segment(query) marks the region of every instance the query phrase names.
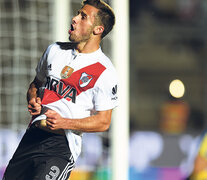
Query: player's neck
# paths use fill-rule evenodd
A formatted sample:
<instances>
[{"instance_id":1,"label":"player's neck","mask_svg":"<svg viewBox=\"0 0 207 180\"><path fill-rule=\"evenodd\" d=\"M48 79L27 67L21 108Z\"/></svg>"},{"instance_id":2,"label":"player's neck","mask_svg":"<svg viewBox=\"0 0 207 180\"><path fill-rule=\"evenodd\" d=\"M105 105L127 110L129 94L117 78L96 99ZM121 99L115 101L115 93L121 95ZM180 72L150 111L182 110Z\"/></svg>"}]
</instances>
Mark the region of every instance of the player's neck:
<instances>
[{"instance_id":1,"label":"player's neck","mask_svg":"<svg viewBox=\"0 0 207 180\"><path fill-rule=\"evenodd\" d=\"M99 49L100 43L100 41L97 41L91 40L86 42L82 42L78 44L77 43L76 49L78 53L91 53Z\"/></svg>"}]
</instances>

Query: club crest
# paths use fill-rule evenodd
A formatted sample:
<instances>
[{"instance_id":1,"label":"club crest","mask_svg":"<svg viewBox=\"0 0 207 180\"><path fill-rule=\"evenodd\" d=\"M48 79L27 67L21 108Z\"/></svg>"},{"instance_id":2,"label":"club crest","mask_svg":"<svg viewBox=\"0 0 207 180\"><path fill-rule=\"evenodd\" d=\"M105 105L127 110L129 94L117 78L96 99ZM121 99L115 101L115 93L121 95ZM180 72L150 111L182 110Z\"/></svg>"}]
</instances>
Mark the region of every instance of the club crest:
<instances>
[{"instance_id":1,"label":"club crest","mask_svg":"<svg viewBox=\"0 0 207 180\"><path fill-rule=\"evenodd\" d=\"M74 70L74 69L69 66L65 66L62 70L60 75L62 79L66 79L70 77L72 74Z\"/></svg>"},{"instance_id":2,"label":"club crest","mask_svg":"<svg viewBox=\"0 0 207 180\"><path fill-rule=\"evenodd\" d=\"M87 73L84 72L83 74L82 72L79 82L80 87L86 87L90 82L93 78L92 76L87 74Z\"/></svg>"}]
</instances>

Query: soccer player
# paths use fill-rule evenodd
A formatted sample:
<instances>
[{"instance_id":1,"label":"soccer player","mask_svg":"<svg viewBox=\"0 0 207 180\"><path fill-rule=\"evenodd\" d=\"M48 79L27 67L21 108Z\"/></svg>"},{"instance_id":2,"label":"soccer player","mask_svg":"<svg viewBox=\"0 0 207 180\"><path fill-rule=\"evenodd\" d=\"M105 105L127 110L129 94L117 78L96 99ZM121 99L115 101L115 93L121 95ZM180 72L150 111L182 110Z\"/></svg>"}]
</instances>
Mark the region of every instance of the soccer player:
<instances>
[{"instance_id":1,"label":"soccer player","mask_svg":"<svg viewBox=\"0 0 207 180\"><path fill-rule=\"evenodd\" d=\"M206 131L201 135L199 144L198 145L198 152L195 157L194 165L193 170L189 179L192 180L206 180L207 178L207 131Z\"/></svg>"},{"instance_id":2,"label":"soccer player","mask_svg":"<svg viewBox=\"0 0 207 180\"><path fill-rule=\"evenodd\" d=\"M101 49L100 44L101 40L111 31L115 22L115 16L110 6L100 0L85 0L77 14L72 20L71 26L69 32L69 42L62 43L58 42L51 45L45 51L36 68L36 76L30 86L27 93L28 109L32 117L30 124L19 145L8 165L3 180L61 180L68 179L71 171L81 151L82 136L83 132L100 132L105 131L109 128L113 109L118 105L117 92L117 77L115 69L110 60L104 54Z\"/></svg>"}]
</instances>

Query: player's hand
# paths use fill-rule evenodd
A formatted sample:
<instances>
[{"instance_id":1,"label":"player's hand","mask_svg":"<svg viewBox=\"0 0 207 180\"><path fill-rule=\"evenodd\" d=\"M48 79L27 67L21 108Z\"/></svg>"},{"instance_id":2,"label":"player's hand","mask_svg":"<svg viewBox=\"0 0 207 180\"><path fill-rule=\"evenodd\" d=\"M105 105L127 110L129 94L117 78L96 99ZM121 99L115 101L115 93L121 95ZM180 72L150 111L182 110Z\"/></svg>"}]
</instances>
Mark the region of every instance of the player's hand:
<instances>
[{"instance_id":1,"label":"player's hand","mask_svg":"<svg viewBox=\"0 0 207 180\"><path fill-rule=\"evenodd\" d=\"M52 130L62 129L66 129L64 128L66 124L65 125L66 121L65 120L60 114L53 110L49 109L45 114L47 116L46 121L48 128Z\"/></svg>"},{"instance_id":2,"label":"player's hand","mask_svg":"<svg viewBox=\"0 0 207 180\"><path fill-rule=\"evenodd\" d=\"M37 98L33 98L29 100L28 105L28 110L31 115L39 115L41 111L41 100L38 96Z\"/></svg>"}]
</instances>

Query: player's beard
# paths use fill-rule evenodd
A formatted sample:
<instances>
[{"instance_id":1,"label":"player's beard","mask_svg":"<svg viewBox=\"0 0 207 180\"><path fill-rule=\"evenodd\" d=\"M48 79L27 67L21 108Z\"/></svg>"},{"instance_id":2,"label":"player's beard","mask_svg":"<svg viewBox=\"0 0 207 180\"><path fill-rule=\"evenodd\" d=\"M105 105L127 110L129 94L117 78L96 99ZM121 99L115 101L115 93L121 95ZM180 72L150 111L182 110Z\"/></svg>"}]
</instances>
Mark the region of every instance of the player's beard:
<instances>
[{"instance_id":1,"label":"player's beard","mask_svg":"<svg viewBox=\"0 0 207 180\"><path fill-rule=\"evenodd\" d=\"M71 42L77 43L86 42L90 39L92 34L93 34L93 30L94 26L90 28L89 28L86 33L85 33L82 35L77 34L73 33L70 34L69 39Z\"/></svg>"}]
</instances>

